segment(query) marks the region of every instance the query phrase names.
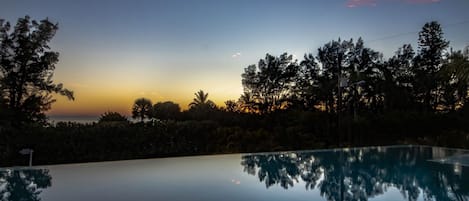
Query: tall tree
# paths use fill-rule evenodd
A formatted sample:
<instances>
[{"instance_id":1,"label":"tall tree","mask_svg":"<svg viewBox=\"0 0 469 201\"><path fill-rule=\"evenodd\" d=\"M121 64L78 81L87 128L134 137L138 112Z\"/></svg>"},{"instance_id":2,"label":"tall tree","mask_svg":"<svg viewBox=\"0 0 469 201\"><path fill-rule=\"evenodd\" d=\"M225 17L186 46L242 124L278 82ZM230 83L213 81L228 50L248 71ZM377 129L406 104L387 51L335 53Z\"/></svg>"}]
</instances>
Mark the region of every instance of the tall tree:
<instances>
[{"instance_id":1,"label":"tall tree","mask_svg":"<svg viewBox=\"0 0 469 201\"><path fill-rule=\"evenodd\" d=\"M305 54L303 61L300 62L298 74L297 74L294 87L297 98L301 106L308 110L313 109L316 105L320 103L320 100L324 100L327 92L324 91L320 81L321 75L320 67L316 61L315 57L311 54Z\"/></svg>"},{"instance_id":2,"label":"tall tree","mask_svg":"<svg viewBox=\"0 0 469 201\"><path fill-rule=\"evenodd\" d=\"M330 112L335 111L339 108L343 109L342 106L343 101L342 96L342 87L338 88L339 82L343 84L347 81L345 74L345 68L349 68L348 57L353 43L352 39L348 41L344 41L339 38L337 41L332 41L319 48L317 55L317 60L321 66L321 71L320 83L321 87L325 90L324 98L323 100L326 110Z\"/></svg>"},{"instance_id":3,"label":"tall tree","mask_svg":"<svg viewBox=\"0 0 469 201\"><path fill-rule=\"evenodd\" d=\"M298 69L298 65L296 60L293 60L293 56L286 53L276 57L266 53L265 59L261 59L257 65L251 65L247 67L242 75L242 84L245 92L253 95L254 102L257 106L258 112L263 113L271 112L275 110L285 108L288 104L288 102L291 97L294 84L294 79L296 76Z\"/></svg>"},{"instance_id":4,"label":"tall tree","mask_svg":"<svg viewBox=\"0 0 469 201\"><path fill-rule=\"evenodd\" d=\"M403 110L412 109L414 100L413 95L413 85L414 75L412 72L413 62L415 54L414 50L410 44L405 44L395 52L395 55L388 60L381 70L383 71L384 80L382 84L385 96L385 110Z\"/></svg>"},{"instance_id":5,"label":"tall tree","mask_svg":"<svg viewBox=\"0 0 469 201\"><path fill-rule=\"evenodd\" d=\"M460 50L455 52L451 52L448 57L444 62L443 66L438 75L442 79L442 83L443 95L440 102L441 106L448 110L454 110L462 107L467 104L468 100L469 82L469 56L465 56Z\"/></svg>"},{"instance_id":6,"label":"tall tree","mask_svg":"<svg viewBox=\"0 0 469 201\"><path fill-rule=\"evenodd\" d=\"M52 104L55 100L52 95L54 93L65 96L70 100L74 100L73 92L63 87L62 83L54 83L52 79L55 65L58 61L59 53L50 50L49 42L54 36L59 26L46 19L39 21L31 20L28 15L23 18L19 18L15 26L12 28L9 22L0 19L0 94L6 108L15 114L14 118L20 122L40 122L44 123L46 118L44 112L50 109Z\"/></svg>"},{"instance_id":7,"label":"tall tree","mask_svg":"<svg viewBox=\"0 0 469 201\"><path fill-rule=\"evenodd\" d=\"M415 64L413 70L415 77L414 87L416 94L416 98L423 106L425 111L435 110L441 97L442 92L440 88L441 80L438 79L437 74L441 67L445 52L449 44L449 42L444 39L442 29L439 23L435 21L432 21L424 25L419 33L419 52L415 59Z\"/></svg>"},{"instance_id":8,"label":"tall tree","mask_svg":"<svg viewBox=\"0 0 469 201\"><path fill-rule=\"evenodd\" d=\"M339 106L343 112L347 109L355 114L361 108L366 106L370 109L376 110L382 106L383 98L379 84L383 73L379 70L379 66L382 62L382 54L365 46L363 41L360 37L356 42L352 39L348 40L341 40L340 38L336 41L332 41L319 48L315 59L311 54L306 55L300 66L299 81L295 85L301 88L299 95L303 96L307 95L310 102L309 105L314 104L318 104L328 112L335 112Z\"/></svg>"},{"instance_id":9,"label":"tall tree","mask_svg":"<svg viewBox=\"0 0 469 201\"><path fill-rule=\"evenodd\" d=\"M147 118L151 118L152 114L152 104L151 100L144 98L138 98L140 99L136 99L133 105L132 110L132 117L136 119L139 118L140 118L140 122L142 122Z\"/></svg>"},{"instance_id":10,"label":"tall tree","mask_svg":"<svg viewBox=\"0 0 469 201\"><path fill-rule=\"evenodd\" d=\"M348 86L344 87L345 100L350 112L357 116L357 112L361 109L360 103L365 106L367 110L376 111L381 110L384 99L381 87L379 84L382 79L382 73L379 67L382 62L382 55L378 52L371 49L372 48L365 47L363 39L359 38L355 43L352 42L350 47L351 49L346 58L346 62L349 64L348 68L345 68L345 73L344 77L348 80L347 85Z\"/></svg>"}]
</instances>

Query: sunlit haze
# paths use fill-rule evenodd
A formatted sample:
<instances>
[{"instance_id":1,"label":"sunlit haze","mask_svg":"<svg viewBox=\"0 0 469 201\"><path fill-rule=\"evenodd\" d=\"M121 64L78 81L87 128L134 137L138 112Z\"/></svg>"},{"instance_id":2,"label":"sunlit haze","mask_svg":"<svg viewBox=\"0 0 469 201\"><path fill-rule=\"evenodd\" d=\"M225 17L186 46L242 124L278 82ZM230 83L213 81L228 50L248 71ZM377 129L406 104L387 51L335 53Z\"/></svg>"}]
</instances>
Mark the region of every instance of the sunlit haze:
<instances>
[{"instance_id":1,"label":"sunlit haze","mask_svg":"<svg viewBox=\"0 0 469 201\"><path fill-rule=\"evenodd\" d=\"M256 63L268 53L275 55L287 52L301 59L304 53L315 53L320 46L339 37L345 39L363 37L365 45L383 53L387 59L404 43L410 43L416 48L418 33L425 22L435 20L441 23L446 38L453 49L459 50L469 44L469 0L338 0L324 1L320 0L292 1L216 0L110 1L83 0L79 1L49 0L1 0L0 16L14 24L18 18L27 15L36 20L47 18L59 24L59 29L51 43L52 50L60 53L59 62L56 66L54 80L74 91L76 100L71 102L59 96L48 115L98 115L107 111L115 111L129 115L133 101L137 98L144 97L151 99L155 103L161 101L175 101L185 110L194 97L194 93L201 89L209 93L209 98L222 107L225 100L237 100L242 92L241 74L246 66Z\"/></svg>"}]
</instances>

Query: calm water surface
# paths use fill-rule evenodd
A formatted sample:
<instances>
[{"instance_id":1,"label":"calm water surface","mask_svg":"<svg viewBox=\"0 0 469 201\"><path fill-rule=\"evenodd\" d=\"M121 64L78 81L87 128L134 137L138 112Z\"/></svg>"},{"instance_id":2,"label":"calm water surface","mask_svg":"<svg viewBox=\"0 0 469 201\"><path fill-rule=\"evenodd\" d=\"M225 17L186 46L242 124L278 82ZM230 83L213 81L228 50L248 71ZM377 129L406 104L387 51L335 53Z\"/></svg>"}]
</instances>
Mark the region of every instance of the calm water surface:
<instances>
[{"instance_id":1,"label":"calm water surface","mask_svg":"<svg viewBox=\"0 0 469 201\"><path fill-rule=\"evenodd\" d=\"M395 146L349 149L253 154L239 154L123 161L46 166L27 168L0 168L0 200L42 200L46 201L77 200L99 201L104 200L137 200L141 201L160 200L174 201L243 200L286 200L290 201L303 200L469 200L469 168L464 165L469 165L469 151L421 146Z\"/></svg>"}]
</instances>

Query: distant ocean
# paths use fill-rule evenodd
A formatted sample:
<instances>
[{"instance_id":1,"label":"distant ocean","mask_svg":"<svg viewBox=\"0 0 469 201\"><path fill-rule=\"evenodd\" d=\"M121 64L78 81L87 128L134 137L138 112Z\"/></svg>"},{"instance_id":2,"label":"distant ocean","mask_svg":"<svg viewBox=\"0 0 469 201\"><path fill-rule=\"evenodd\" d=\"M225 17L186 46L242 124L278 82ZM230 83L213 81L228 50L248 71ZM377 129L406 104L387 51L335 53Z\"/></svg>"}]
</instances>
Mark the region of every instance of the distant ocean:
<instances>
[{"instance_id":1,"label":"distant ocean","mask_svg":"<svg viewBox=\"0 0 469 201\"><path fill-rule=\"evenodd\" d=\"M100 117L94 116L48 116L49 120L48 119L49 123L54 124L60 122L70 122L81 123L83 124L97 122L99 118Z\"/></svg>"}]
</instances>

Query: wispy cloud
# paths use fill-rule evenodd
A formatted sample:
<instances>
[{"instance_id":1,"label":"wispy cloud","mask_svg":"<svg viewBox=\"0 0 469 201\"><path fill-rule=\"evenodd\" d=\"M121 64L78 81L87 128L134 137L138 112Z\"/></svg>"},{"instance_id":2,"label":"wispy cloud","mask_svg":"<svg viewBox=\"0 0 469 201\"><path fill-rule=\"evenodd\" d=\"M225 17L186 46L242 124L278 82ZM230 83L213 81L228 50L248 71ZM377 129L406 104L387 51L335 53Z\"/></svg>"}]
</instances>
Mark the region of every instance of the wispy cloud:
<instances>
[{"instance_id":1,"label":"wispy cloud","mask_svg":"<svg viewBox=\"0 0 469 201\"><path fill-rule=\"evenodd\" d=\"M379 3L384 2L398 3L413 4L428 4L441 2L443 0L347 0L345 4L347 8L354 8L358 7L369 6L373 7L378 5Z\"/></svg>"},{"instance_id":2,"label":"wispy cloud","mask_svg":"<svg viewBox=\"0 0 469 201\"><path fill-rule=\"evenodd\" d=\"M234 58L237 58L241 56L241 52L238 52L234 54L230 57Z\"/></svg>"},{"instance_id":3,"label":"wispy cloud","mask_svg":"<svg viewBox=\"0 0 469 201\"><path fill-rule=\"evenodd\" d=\"M423 4L436 3L442 1L440 0L405 0L406 3L415 4Z\"/></svg>"},{"instance_id":4,"label":"wispy cloud","mask_svg":"<svg viewBox=\"0 0 469 201\"><path fill-rule=\"evenodd\" d=\"M376 6L377 4L377 0L347 0L346 5L349 8L353 8L363 6Z\"/></svg>"}]
</instances>

